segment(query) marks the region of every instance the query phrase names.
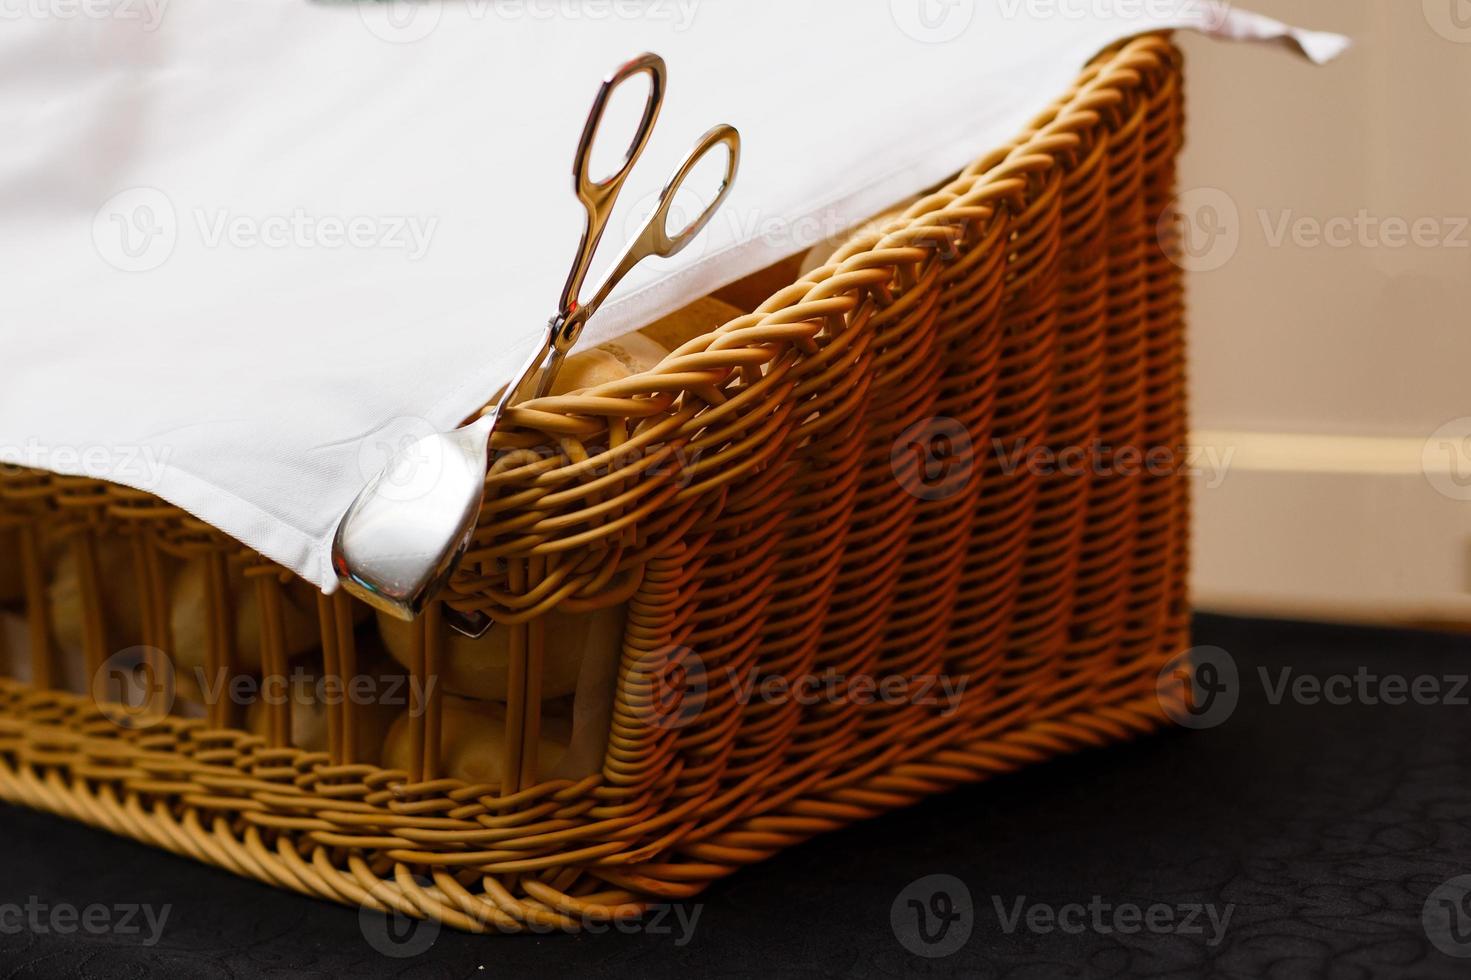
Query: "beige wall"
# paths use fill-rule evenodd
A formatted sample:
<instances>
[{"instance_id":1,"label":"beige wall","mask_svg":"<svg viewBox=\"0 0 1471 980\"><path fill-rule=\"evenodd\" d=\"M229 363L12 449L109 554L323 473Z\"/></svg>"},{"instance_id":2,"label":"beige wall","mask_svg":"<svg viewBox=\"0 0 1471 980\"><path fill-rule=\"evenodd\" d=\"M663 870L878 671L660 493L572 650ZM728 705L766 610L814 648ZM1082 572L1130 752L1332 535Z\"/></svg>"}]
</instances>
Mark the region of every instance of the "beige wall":
<instances>
[{"instance_id":1,"label":"beige wall","mask_svg":"<svg viewBox=\"0 0 1471 980\"><path fill-rule=\"evenodd\" d=\"M1471 443L1440 437L1471 433L1471 400L1471 17L1468 0L1253 0L1245 5L1284 20L1350 34L1357 46L1335 64L1317 69L1277 51L1184 37L1190 120L1181 176L1182 210L1199 225L1190 286L1193 410L1200 441L1232 455L1223 479L1200 478L1197 497L1196 594L1200 605L1365 618L1457 618L1471 621L1471 486L1460 487L1455 464L1471 479ZM1420 237L1396 247L1388 219L1399 219ZM1345 244L1313 241L1316 230L1348 236ZM1211 216L1219 235L1204 238Z\"/></svg>"}]
</instances>

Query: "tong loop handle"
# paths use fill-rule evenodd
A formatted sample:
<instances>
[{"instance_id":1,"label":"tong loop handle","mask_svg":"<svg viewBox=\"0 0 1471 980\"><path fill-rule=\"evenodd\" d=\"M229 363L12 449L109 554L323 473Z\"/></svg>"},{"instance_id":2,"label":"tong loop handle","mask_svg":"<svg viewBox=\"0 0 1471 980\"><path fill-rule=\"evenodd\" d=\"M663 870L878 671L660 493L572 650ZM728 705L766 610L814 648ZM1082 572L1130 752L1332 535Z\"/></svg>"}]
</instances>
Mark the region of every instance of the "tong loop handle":
<instances>
[{"instance_id":1,"label":"tong loop handle","mask_svg":"<svg viewBox=\"0 0 1471 980\"><path fill-rule=\"evenodd\" d=\"M559 310L566 314L575 311L579 303L579 293L622 186L650 139L663 101L667 77L665 61L654 53L645 53L620 66L602 82L584 126L574 157L573 170L574 190L586 210L586 221L577 253L562 293ZM618 169L606 178L595 179L590 176L593 149L610 99L619 86L640 74L648 75L649 86L642 116Z\"/></svg>"},{"instance_id":2,"label":"tong loop handle","mask_svg":"<svg viewBox=\"0 0 1471 980\"><path fill-rule=\"evenodd\" d=\"M620 255L593 295L565 316L562 338L556 346L565 353L575 342L584 322L592 316L615 287L637 264L652 256L668 258L685 248L705 227L724 202L733 185L740 159L740 135L731 125L720 124L707 131L696 143L660 192L655 208ZM718 188L698 216L672 233L669 224L672 209L683 185L691 173L707 155L721 147L726 151L724 171Z\"/></svg>"},{"instance_id":3,"label":"tong loop handle","mask_svg":"<svg viewBox=\"0 0 1471 980\"><path fill-rule=\"evenodd\" d=\"M541 397L547 393L566 356L577 342L583 327L615 287L640 261L651 256L672 257L688 245L706 226L728 196L739 168L740 136L734 127L724 123L711 128L698 140L660 192L655 209L624 249L590 298L580 298L585 279L625 180L649 141L662 104L668 68L659 56L648 52L624 64L604 80L595 99L573 160L574 189L586 212L586 221L576 256L562 293L558 314L549 322L545 344L536 360L543 360L539 368L529 363L518 384L508 390L507 405L526 397ZM642 117L619 169L599 181L589 178L591 153L609 101L617 87L640 73L649 75L649 90ZM726 157L720 185L696 218L674 232L668 228L672 210L685 181L707 155L723 147Z\"/></svg>"},{"instance_id":4,"label":"tong loop handle","mask_svg":"<svg viewBox=\"0 0 1471 980\"><path fill-rule=\"evenodd\" d=\"M678 253L703 230L723 203L731 190L739 164L740 135L730 124L719 124L702 135L666 184L659 197L657 206L637 235L625 254L628 269L650 255L670 257ZM718 147L726 148L726 161L723 177L715 194L699 215L677 232L671 233L668 226L671 209L684 182L703 158Z\"/></svg>"}]
</instances>

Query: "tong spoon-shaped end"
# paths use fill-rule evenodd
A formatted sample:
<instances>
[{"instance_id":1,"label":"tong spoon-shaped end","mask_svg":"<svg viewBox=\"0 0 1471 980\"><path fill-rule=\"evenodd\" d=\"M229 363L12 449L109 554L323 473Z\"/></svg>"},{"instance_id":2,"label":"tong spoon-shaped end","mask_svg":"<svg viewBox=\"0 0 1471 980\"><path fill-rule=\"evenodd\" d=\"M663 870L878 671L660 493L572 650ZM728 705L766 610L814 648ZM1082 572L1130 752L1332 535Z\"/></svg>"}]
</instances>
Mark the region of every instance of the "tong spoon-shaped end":
<instances>
[{"instance_id":1,"label":"tong spoon-shaped end","mask_svg":"<svg viewBox=\"0 0 1471 980\"><path fill-rule=\"evenodd\" d=\"M413 620L447 582L468 547L482 503L490 436L501 411L525 398L545 395L585 324L619 282L636 264L651 256L672 257L699 234L728 195L739 164L740 136L726 123L706 131L664 187L657 206L589 299L580 299L582 285L624 181L648 142L663 99L666 67L657 55L645 54L624 64L603 82L586 123L573 163L574 188L586 211L586 223L557 313L548 324L546 338L502 395L496 407L471 424L451 432L428 436L397 452L357 496L337 526L332 549L333 570L348 592L378 609L405 620ZM589 178L591 150L612 91L637 74L649 75L649 89L640 123L620 165L612 175L598 180ZM723 146L726 156L723 177L714 197L694 220L673 233L668 226L671 208L685 180L707 154ZM483 633L491 623L485 614L457 612L447 617L452 627L471 636Z\"/></svg>"},{"instance_id":2,"label":"tong spoon-shaped end","mask_svg":"<svg viewBox=\"0 0 1471 980\"><path fill-rule=\"evenodd\" d=\"M488 439L498 412L490 412L471 424L452 431L426 436L396 451L382 470L362 488L338 524L332 546L332 566L345 590L377 609L404 620L413 620L446 583L469 544L481 505L488 457Z\"/></svg>"}]
</instances>

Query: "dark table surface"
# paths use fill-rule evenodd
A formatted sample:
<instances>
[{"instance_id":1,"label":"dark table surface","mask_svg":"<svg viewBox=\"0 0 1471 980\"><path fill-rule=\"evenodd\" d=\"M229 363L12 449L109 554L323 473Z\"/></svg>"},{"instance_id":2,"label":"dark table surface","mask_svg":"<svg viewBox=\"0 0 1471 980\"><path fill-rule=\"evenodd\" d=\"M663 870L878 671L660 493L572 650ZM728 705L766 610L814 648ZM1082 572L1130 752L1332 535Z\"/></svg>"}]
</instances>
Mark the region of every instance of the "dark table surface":
<instances>
[{"instance_id":1,"label":"dark table surface","mask_svg":"<svg viewBox=\"0 0 1471 980\"><path fill-rule=\"evenodd\" d=\"M1195 977L1471 977L1471 899L1471 809L1470 637L1201 616L1194 639L1227 650L1239 676L1239 704L1216 725L1199 731L1180 730L1034 767L823 837L739 873L629 934L478 937L421 925L389 946L387 919L280 892L119 838L19 809L0 807L0 977L247 977L760 976Z\"/></svg>"}]
</instances>

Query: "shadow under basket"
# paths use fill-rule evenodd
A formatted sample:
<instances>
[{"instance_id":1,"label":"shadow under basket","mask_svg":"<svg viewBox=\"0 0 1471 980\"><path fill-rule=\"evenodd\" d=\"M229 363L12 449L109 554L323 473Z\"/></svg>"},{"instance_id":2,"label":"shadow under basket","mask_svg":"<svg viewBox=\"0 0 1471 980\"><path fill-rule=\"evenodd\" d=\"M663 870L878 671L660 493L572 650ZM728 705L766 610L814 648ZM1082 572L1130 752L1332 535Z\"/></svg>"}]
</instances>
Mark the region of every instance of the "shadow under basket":
<instances>
[{"instance_id":1,"label":"shadow under basket","mask_svg":"<svg viewBox=\"0 0 1471 980\"><path fill-rule=\"evenodd\" d=\"M306 895L488 931L569 929L695 895L713 881L815 835L1061 753L1151 731L1183 690L1158 680L1167 661L1187 646L1187 520L1182 282L1171 201L1183 117L1179 54L1166 35L1145 35L1104 51L1027 130L894 216L857 231L822 267L801 275L794 259L720 291L746 313L677 347L652 370L518 406L496 432L481 518L466 561L393 659L381 656L368 611L340 591L328 597L159 499L120 486L13 468L0 472L0 563L12 590L0 690L0 798L56 813ZM444 731L454 705L438 680L457 643L446 621L488 615L504 655L504 699L495 710L493 779L456 778ZM320 746L303 746L302 711L292 700L210 695L180 676L176 659L188 644L196 668L265 690L303 665L316 680L396 675L404 701L393 767L373 748L368 707L344 696L321 711ZM592 617L614 611L608 656L588 659L562 701L548 698L555 616ZM571 727L562 759L548 763L540 748L553 724Z\"/></svg>"}]
</instances>

